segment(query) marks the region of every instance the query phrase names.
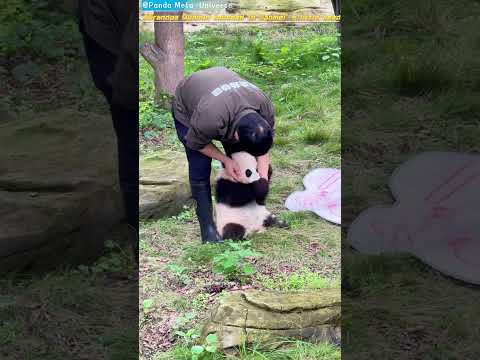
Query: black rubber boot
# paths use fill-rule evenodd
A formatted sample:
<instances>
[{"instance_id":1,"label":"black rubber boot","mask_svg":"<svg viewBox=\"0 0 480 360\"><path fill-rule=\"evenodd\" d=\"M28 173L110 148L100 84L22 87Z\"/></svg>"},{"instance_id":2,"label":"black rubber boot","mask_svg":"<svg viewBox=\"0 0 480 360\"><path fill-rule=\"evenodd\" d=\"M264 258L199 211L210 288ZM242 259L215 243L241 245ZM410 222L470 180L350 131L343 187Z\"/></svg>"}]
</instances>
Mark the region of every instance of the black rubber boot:
<instances>
[{"instance_id":1,"label":"black rubber boot","mask_svg":"<svg viewBox=\"0 0 480 360\"><path fill-rule=\"evenodd\" d=\"M132 247L134 258L136 265L140 264L139 263L139 244L138 229L133 226L129 224L128 225L128 239L129 243Z\"/></svg>"},{"instance_id":2,"label":"black rubber boot","mask_svg":"<svg viewBox=\"0 0 480 360\"><path fill-rule=\"evenodd\" d=\"M138 185L126 185L122 183L121 185L126 212L128 229L128 240L133 249L136 263L138 264L139 248L139 239L138 235L139 225L139 190Z\"/></svg>"},{"instance_id":3,"label":"black rubber boot","mask_svg":"<svg viewBox=\"0 0 480 360\"><path fill-rule=\"evenodd\" d=\"M200 225L202 243L219 243L223 242L216 229L213 219L211 188L209 183L191 183L192 196L196 202L196 212Z\"/></svg>"}]
</instances>

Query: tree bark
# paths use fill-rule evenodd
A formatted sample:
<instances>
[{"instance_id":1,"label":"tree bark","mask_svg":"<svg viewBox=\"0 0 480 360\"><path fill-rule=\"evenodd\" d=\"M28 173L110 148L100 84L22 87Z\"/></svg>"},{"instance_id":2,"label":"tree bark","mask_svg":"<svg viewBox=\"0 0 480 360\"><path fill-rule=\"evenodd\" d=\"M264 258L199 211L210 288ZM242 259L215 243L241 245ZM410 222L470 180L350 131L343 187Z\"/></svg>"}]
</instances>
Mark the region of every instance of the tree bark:
<instances>
[{"instance_id":1,"label":"tree bark","mask_svg":"<svg viewBox=\"0 0 480 360\"><path fill-rule=\"evenodd\" d=\"M156 22L154 26L155 32L155 43L147 43L140 48L140 52L145 59L152 67L155 73L156 102L163 103L167 100L165 95L173 96L177 85L184 77L184 31L182 22ZM161 15L181 15L181 13L175 12L174 13L162 12Z\"/></svg>"},{"instance_id":2,"label":"tree bark","mask_svg":"<svg viewBox=\"0 0 480 360\"><path fill-rule=\"evenodd\" d=\"M341 0L331 0L335 16L336 15L341 15ZM338 33L342 32L341 31L341 22L338 22L336 25Z\"/></svg>"}]
</instances>

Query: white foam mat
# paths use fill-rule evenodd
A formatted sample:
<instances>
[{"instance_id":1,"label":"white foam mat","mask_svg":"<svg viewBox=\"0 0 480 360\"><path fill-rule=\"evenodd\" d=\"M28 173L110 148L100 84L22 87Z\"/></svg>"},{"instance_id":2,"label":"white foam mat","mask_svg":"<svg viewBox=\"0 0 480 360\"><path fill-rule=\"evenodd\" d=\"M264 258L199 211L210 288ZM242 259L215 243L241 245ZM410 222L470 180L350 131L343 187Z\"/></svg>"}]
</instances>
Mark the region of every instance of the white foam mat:
<instances>
[{"instance_id":1,"label":"white foam mat","mask_svg":"<svg viewBox=\"0 0 480 360\"><path fill-rule=\"evenodd\" d=\"M341 224L341 170L330 168L320 168L313 170L305 176L303 183L306 190L293 192L286 200L285 205L290 211L310 211L314 212L319 216L327 220L336 224Z\"/></svg>"},{"instance_id":2,"label":"white foam mat","mask_svg":"<svg viewBox=\"0 0 480 360\"><path fill-rule=\"evenodd\" d=\"M391 177L389 187L396 201L392 206L378 206L367 209L356 218L349 228L347 240L352 246L361 252L372 254L399 252L407 252L417 257L434 268L446 274L470 283L480 284L480 155L446 152L427 152L417 156L398 167Z\"/></svg>"}]
</instances>

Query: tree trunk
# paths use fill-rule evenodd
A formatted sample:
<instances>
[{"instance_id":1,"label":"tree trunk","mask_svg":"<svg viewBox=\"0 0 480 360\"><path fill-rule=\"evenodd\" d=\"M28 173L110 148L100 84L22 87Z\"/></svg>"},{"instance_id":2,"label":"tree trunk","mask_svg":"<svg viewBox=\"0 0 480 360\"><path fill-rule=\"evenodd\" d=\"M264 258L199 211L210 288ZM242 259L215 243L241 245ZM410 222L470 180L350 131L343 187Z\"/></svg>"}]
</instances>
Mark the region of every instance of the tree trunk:
<instances>
[{"instance_id":1,"label":"tree trunk","mask_svg":"<svg viewBox=\"0 0 480 360\"><path fill-rule=\"evenodd\" d=\"M169 97L173 96L177 85L184 78L184 31L182 22L156 22L154 26L155 30L155 43L147 43L140 48L140 52L145 59L154 69L155 75L156 101L165 104ZM177 12L171 13L162 11L161 15L182 15Z\"/></svg>"},{"instance_id":2,"label":"tree trunk","mask_svg":"<svg viewBox=\"0 0 480 360\"><path fill-rule=\"evenodd\" d=\"M338 16L339 15L341 15L341 0L331 0L334 11L334 14ZM341 22L338 22L336 25L338 33L342 32L341 31Z\"/></svg>"}]
</instances>

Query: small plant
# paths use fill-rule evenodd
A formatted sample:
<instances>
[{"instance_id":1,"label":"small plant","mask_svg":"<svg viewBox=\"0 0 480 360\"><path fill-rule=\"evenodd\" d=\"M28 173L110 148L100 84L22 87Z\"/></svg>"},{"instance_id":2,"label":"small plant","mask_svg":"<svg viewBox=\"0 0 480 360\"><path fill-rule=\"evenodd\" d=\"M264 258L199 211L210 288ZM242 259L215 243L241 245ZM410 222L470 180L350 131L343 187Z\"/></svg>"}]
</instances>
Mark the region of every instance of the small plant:
<instances>
[{"instance_id":1,"label":"small plant","mask_svg":"<svg viewBox=\"0 0 480 360\"><path fill-rule=\"evenodd\" d=\"M321 56L322 61L336 61L340 59L340 48L338 47L328 47L321 53L322 57Z\"/></svg>"},{"instance_id":2,"label":"small plant","mask_svg":"<svg viewBox=\"0 0 480 360\"><path fill-rule=\"evenodd\" d=\"M217 256L219 252L223 245L215 244L201 244L199 245L194 245L186 248L183 260L196 266L203 265L208 265L213 262L213 259Z\"/></svg>"},{"instance_id":3,"label":"small plant","mask_svg":"<svg viewBox=\"0 0 480 360\"><path fill-rule=\"evenodd\" d=\"M191 280L186 272L186 267L176 264L172 263L167 266L168 270L173 273L173 274L179 283L187 285L191 282Z\"/></svg>"},{"instance_id":4,"label":"small plant","mask_svg":"<svg viewBox=\"0 0 480 360\"><path fill-rule=\"evenodd\" d=\"M160 92L155 95L155 103L156 103L158 107L168 110L170 107L172 97L173 96L165 92Z\"/></svg>"},{"instance_id":5,"label":"small plant","mask_svg":"<svg viewBox=\"0 0 480 360\"><path fill-rule=\"evenodd\" d=\"M199 293L192 301L192 308L198 311L202 311L204 309L206 302L210 299L209 294L203 293Z\"/></svg>"},{"instance_id":6,"label":"small plant","mask_svg":"<svg viewBox=\"0 0 480 360\"><path fill-rule=\"evenodd\" d=\"M261 256L261 254L250 249L250 242L237 243L233 242L229 242L228 245L230 248L221 254L214 257L213 262L213 272L216 273L223 274L227 280L232 280L239 279L242 281L251 276L255 271L252 265L245 260L249 257Z\"/></svg>"},{"instance_id":7,"label":"small plant","mask_svg":"<svg viewBox=\"0 0 480 360\"><path fill-rule=\"evenodd\" d=\"M217 350L217 342L218 342L216 334L209 334L202 343L197 343L200 335L197 329L190 329L186 332L180 331L176 331L175 335L181 338L181 340L185 346L190 347L191 360L198 360L204 358L208 354L214 354Z\"/></svg>"},{"instance_id":8,"label":"small plant","mask_svg":"<svg viewBox=\"0 0 480 360\"><path fill-rule=\"evenodd\" d=\"M154 300L152 299L145 299L143 302L143 310L145 314L149 313L152 309L154 304Z\"/></svg>"},{"instance_id":9,"label":"small plant","mask_svg":"<svg viewBox=\"0 0 480 360\"><path fill-rule=\"evenodd\" d=\"M178 317L176 320L173 328L176 329L184 329L186 324L193 320L195 317L195 313L191 312L189 312L182 316Z\"/></svg>"},{"instance_id":10,"label":"small plant","mask_svg":"<svg viewBox=\"0 0 480 360\"><path fill-rule=\"evenodd\" d=\"M183 331L175 331L175 335L181 338L182 342L184 342L184 344L188 346L194 343L196 339L197 339L201 336L200 335L197 329L190 329L185 332Z\"/></svg>"},{"instance_id":11,"label":"small plant","mask_svg":"<svg viewBox=\"0 0 480 360\"><path fill-rule=\"evenodd\" d=\"M167 128L170 127L173 122L171 116L170 111L164 109L155 103L154 99L147 99L139 101L139 125L141 130L145 130L144 136L148 136L145 133L151 130L153 134L159 131L163 131Z\"/></svg>"},{"instance_id":12,"label":"small plant","mask_svg":"<svg viewBox=\"0 0 480 360\"><path fill-rule=\"evenodd\" d=\"M90 266L84 265L79 265L76 270L84 274L91 274L114 273L126 271L130 270L132 265L132 261L131 254L120 246L109 240L105 242L105 254L97 260L94 264Z\"/></svg>"},{"instance_id":13,"label":"small plant","mask_svg":"<svg viewBox=\"0 0 480 360\"><path fill-rule=\"evenodd\" d=\"M143 133L144 138L149 140L154 139L160 136L160 133L158 131L152 130L148 130Z\"/></svg>"},{"instance_id":14,"label":"small plant","mask_svg":"<svg viewBox=\"0 0 480 360\"><path fill-rule=\"evenodd\" d=\"M194 212L193 209L185 205L184 207L183 205L183 211L179 214L172 217L176 220L184 221L188 221L192 220L194 216Z\"/></svg>"},{"instance_id":15,"label":"small plant","mask_svg":"<svg viewBox=\"0 0 480 360\"><path fill-rule=\"evenodd\" d=\"M209 334L206 338L204 344L202 345L196 345L192 346L191 350L192 360L196 360L201 358L205 354L209 353L212 354L216 352L217 350L217 335L213 334Z\"/></svg>"},{"instance_id":16,"label":"small plant","mask_svg":"<svg viewBox=\"0 0 480 360\"><path fill-rule=\"evenodd\" d=\"M199 64L198 64L195 70L196 71L197 71L210 68L210 67L214 66L214 63L209 59L205 59Z\"/></svg>"}]
</instances>

